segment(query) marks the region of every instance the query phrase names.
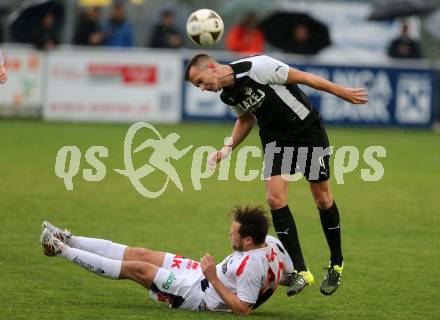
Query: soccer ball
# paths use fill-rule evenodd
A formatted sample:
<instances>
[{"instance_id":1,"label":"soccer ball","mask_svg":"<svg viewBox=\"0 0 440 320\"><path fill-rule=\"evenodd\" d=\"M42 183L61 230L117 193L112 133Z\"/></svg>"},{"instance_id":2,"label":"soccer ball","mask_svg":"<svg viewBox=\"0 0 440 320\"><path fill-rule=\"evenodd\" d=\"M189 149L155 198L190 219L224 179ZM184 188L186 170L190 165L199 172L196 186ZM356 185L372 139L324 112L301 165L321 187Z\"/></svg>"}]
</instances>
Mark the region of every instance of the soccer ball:
<instances>
[{"instance_id":1,"label":"soccer ball","mask_svg":"<svg viewBox=\"0 0 440 320\"><path fill-rule=\"evenodd\" d=\"M187 33L190 39L195 43L200 46L211 46L219 42L222 37L224 30L224 24L221 18L215 11L208 9L199 9L191 14L187 20L186 27Z\"/></svg>"}]
</instances>

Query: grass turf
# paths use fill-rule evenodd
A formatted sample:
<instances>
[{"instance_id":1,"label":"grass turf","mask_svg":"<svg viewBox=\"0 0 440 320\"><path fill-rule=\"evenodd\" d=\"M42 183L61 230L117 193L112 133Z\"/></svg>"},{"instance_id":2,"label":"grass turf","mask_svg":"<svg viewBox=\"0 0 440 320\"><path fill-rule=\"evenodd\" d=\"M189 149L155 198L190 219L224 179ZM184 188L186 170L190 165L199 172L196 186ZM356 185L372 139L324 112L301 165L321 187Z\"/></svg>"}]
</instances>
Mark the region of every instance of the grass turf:
<instances>
[{"instance_id":1,"label":"grass turf","mask_svg":"<svg viewBox=\"0 0 440 320\"><path fill-rule=\"evenodd\" d=\"M0 319L158 319L226 319L233 315L213 313L196 313L168 309L166 305L146 300L147 291L134 283L103 279L61 259L43 257L38 242L41 221L45 219L68 228L81 235L105 238L122 243L179 253L196 259L208 251L220 260L230 251L227 236L229 226L228 211L236 203L264 204L265 196L263 182L219 181L214 176L202 181L202 191L192 189L190 172L192 151L181 160L172 161L180 175L184 188L182 193L171 183L165 193L157 199L147 199L140 196L127 179L112 170L123 167L123 140L129 125L47 123L36 121L4 121L0 123L0 244ZM382 160L386 173L380 182L362 182L359 170L369 167L361 159L358 168L345 176L345 184L337 185L333 180L333 189L342 217L344 255L346 263L340 290L330 298L319 294L319 286L328 257L328 251L318 218L306 183L302 181L291 184L289 204L294 211L306 260L318 283L299 295L288 299L283 287L250 317L268 319L440 319L438 306L440 281L437 273L439 240L440 206L438 182L440 153L440 137L432 132L398 130L329 128L329 135L333 146L353 145L362 150L369 145L384 145L388 156ZM54 173L55 155L63 145L77 145L83 154L91 145L105 145L109 150L109 158L102 159L108 170L102 182L86 182L81 178L82 169L90 168L83 158L78 176L73 179L74 191L68 191ZM182 136L177 145L181 150L189 144L218 146L230 132L231 124L183 124L175 126L156 126L162 134L177 132ZM154 173L143 181L150 187L161 185L164 176ZM248 169L260 169L260 159L249 159ZM245 143L259 146L256 129Z\"/></svg>"}]
</instances>

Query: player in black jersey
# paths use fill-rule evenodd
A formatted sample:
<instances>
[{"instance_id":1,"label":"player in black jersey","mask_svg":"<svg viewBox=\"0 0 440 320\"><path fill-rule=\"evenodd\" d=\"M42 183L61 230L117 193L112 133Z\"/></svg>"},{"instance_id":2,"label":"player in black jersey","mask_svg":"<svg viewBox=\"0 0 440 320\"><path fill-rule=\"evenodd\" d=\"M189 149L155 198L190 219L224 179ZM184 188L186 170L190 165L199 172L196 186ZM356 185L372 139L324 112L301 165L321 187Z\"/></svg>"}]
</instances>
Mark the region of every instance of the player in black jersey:
<instances>
[{"instance_id":1,"label":"player in black jersey","mask_svg":"<svg viewBox=\"0 0 440 320\"><path fill-rule=\"evenodd\" d=\"M334 200L328 180L330 175L329 164L329 141L319 116L297 84L306 85L315 89L328 92L354 104L363 104L367 102L367 92L361 88L348 88L340 86L318 76L291 68L285 63L264 55L254 56L238 60L228 64L221 64L208 55L198 54L189 61L185 71L185 79L204 91L221 91L221 99L233 109L238 117L229 140L223 148L209 157L211 165L227 157L233 148L239 145L247 136L256 122L258 122L260 138L264 149L266 198L271 210L274 227L279 237L292 259L296 273L292 274L288 295L296 294L315 281L313 276L307 268L303 257L293 216L288 206L288 194L289 178L291 174L301 172L309 182L311 192L319 211L322 226L330 251L330 263L320 289L322 294L329 295L336 291L340 283L343 266L343 259L341 247L340 222L338 209Z\"/></svg>"}]
</instances>

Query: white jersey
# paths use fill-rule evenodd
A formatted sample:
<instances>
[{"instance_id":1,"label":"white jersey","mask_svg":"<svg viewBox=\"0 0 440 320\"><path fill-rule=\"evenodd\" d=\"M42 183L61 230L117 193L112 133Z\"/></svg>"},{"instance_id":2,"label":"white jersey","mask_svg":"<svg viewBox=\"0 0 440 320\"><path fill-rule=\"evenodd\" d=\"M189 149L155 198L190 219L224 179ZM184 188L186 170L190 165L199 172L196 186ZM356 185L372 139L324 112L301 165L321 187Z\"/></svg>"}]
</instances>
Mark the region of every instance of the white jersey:
<instances>
[{"instance_id":1,"label":"white jersey","mask_svg":"<svg viewBox=\"0 0 440 320\"><path fill-rule=\"evenodd\" d=\"M253 308L255 309L270 297L277 287L284 272L293 272L293 267L292 262L281 242L272 236L266 236L266 247L242 252L236 251L234 252L217 265L217 275L223 284L232 292L237 295L240 300L254 305ZM204 290L202 297L208 309L215 311L229 311L228 307L219 296L212 285L208 285Z\"/></svg>"}]
</instances>

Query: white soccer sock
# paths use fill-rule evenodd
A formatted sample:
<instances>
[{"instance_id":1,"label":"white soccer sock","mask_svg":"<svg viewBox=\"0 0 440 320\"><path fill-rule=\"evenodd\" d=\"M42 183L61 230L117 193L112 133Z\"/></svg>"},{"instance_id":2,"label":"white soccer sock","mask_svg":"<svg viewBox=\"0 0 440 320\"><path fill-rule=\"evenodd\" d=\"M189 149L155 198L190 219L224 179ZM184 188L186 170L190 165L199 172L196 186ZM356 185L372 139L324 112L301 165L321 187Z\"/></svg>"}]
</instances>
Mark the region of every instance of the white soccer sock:
<instances>
[{"instance_id":1,"label":"white soccer sock","mask_svg":"<svg viewBox=\"0 0 440 320\"><path fill-rule=\"evenodd\" d=\"M116 260L123 260L124 251L127 247L126 245L118 244L108 240L94 238L90 238L72 235L67 241L67 245L71 247L79 249L90 252L109 259Z\"/></svg>"},{"instance_id":2,"label":"white soccer sock","mask_svg":"<svg viewBox=\"0 0 440 320\"><path fill-rule=\"evenodd\" d=\"M118 279L120 274L121 270L122 261L109 259L86 251L75 248L72 248L67 245L65 245L60 256L80 266L85 269L95 273L102 276L114 279Z\"/></svg>"}]
</instances>

